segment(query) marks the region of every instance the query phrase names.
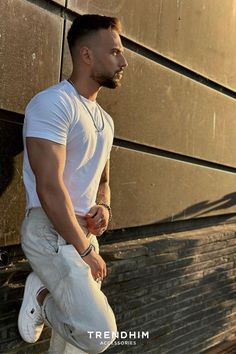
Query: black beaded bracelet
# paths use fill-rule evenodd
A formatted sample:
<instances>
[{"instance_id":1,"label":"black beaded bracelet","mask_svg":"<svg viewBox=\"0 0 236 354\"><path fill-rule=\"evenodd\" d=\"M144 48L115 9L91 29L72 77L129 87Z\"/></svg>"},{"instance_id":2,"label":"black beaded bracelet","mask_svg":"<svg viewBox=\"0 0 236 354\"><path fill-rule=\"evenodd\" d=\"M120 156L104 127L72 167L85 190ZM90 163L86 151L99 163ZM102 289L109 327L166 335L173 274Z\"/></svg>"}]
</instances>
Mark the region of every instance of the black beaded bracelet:
<instances>
[{"instance_id":1,"label":"black beaded bracelet","mask_svg":"<svg viewBox=\"0 0 236 354\"><path fill-rule=\"evenodd\" d=\"M80 255L82 258L90 254L92 250L95 250L95 248L91 243L86 250L81 254Z\"/></svg>"},{"instance_id":2,"label":"black beaded bracelet","mask_svg":"<svg viewBox=\"0 0 236 354\"><path fill-rule=\"evenodd\" d=\"M108 204L104 203L99 203L96 205L101 205L105 207L105 209L106 207L109 212L109 222L111 222L112 218L112 213L111 208Z\"/></svg>"}]
</instances>

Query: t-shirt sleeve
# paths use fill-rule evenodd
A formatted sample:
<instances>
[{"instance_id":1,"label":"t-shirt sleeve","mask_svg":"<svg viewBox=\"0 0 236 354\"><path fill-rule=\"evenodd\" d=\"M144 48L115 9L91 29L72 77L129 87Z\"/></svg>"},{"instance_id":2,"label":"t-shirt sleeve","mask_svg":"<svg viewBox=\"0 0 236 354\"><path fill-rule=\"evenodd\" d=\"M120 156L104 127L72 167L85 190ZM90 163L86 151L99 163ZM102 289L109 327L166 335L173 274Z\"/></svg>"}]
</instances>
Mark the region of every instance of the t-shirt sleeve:
<instances>
[{"instance_id":1,"label":"t-shirt sleeve","mask_svg":"<svg viewBox=\"0 0 236 354\"><path fill-rule=\"evenodd\" d=\"M64 97L57 93L46 93L44 92L34 97L29 104L26 109L25 118L25 137L35 137L47 139L60 144L66 145L68 133L70 127L72 114L69 106Z\"/></svg>"}]
</instances>

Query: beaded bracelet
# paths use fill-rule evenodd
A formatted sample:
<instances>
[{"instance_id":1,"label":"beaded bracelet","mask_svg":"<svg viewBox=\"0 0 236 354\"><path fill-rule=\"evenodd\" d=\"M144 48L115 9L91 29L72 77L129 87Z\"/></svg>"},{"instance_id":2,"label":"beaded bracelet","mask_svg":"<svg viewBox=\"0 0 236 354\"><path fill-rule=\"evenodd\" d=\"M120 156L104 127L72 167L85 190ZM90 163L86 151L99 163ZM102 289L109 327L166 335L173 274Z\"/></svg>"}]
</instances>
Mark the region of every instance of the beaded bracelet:
<instances>
[{"instance_id":1,"label":"beaded bracelet","mask_svg":"<svg viewBox=\"0 0 236 354\"><path fill-rule=\"evenodd\" d=\"M94 245L90 244L86 250L81 254L80 255L82 258L90 254L92 250L96 250L95 249Z\"/></svg>"},{"instance_id":2,"label":"beaded bracelet","mask_svg":"<svg viewBox=\"0 0 236 354\"><path fill-rule=\"evenodd\" d=\"M105 209L106 207L109 213L109 222L111 222L112 218L112 213L111 208L108 204L104 203L99 203L96 205L101 205L105 207Z\"/></svg>"}]
</instances>

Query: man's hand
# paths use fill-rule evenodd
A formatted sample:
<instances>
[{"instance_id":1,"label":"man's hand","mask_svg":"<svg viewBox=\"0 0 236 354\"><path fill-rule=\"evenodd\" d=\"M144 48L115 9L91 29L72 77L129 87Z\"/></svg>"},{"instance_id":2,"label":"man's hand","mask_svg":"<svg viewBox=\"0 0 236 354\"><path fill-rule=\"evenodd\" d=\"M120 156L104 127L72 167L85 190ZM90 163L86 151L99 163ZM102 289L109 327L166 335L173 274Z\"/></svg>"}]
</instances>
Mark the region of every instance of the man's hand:
<instances>
[{"instance_id":1,"label":"man's hand","mask_svg":"<svg viewBox=\"0 0 236 354\"><path fill-rule=\"evenodd\" d=\"M107 208L101 205L94 205L90 210L85 216L85 219L87 223L87 227L88 231L97 236L99 236L103 234L107 228L108 227L109 219L109 212Z\"/></svg>"},{"instance_id":2,"label":"man's hand","mask_svg":"<svg viewBox=\"0 0 236 354\"><path fill-rule=\"evenodd\" d=\"M95 280L102 280L106 277L107 273L106 264L100 255L98 254L93 250L87 256L83 257L83 260L90 266L92 275Z\"/></svg>"}]
</instances>

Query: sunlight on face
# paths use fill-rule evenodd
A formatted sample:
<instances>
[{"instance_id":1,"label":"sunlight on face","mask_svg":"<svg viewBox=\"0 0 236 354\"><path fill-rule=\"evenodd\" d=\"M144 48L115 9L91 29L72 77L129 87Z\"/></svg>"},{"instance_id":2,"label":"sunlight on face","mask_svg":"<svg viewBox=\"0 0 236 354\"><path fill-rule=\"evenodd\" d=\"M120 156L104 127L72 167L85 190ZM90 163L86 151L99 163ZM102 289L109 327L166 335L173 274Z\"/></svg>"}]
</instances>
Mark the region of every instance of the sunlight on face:
<instances>
[{"instance_id":1,"label":"sunlight on face","mask_svg":"<svg viewBox=\"0 0 236 354\"><path fill-rule=\"evenodd\" d=\"M97 82L101 86L111 88L115 88L119 86L123 75L123 69L127 66L127 62L123 54L124 50L118 32L109 29L107 30L100 30L94 38L94 44L92 48L93 58L91 69L91 78Z\"/></svg>"}]
</instances>

